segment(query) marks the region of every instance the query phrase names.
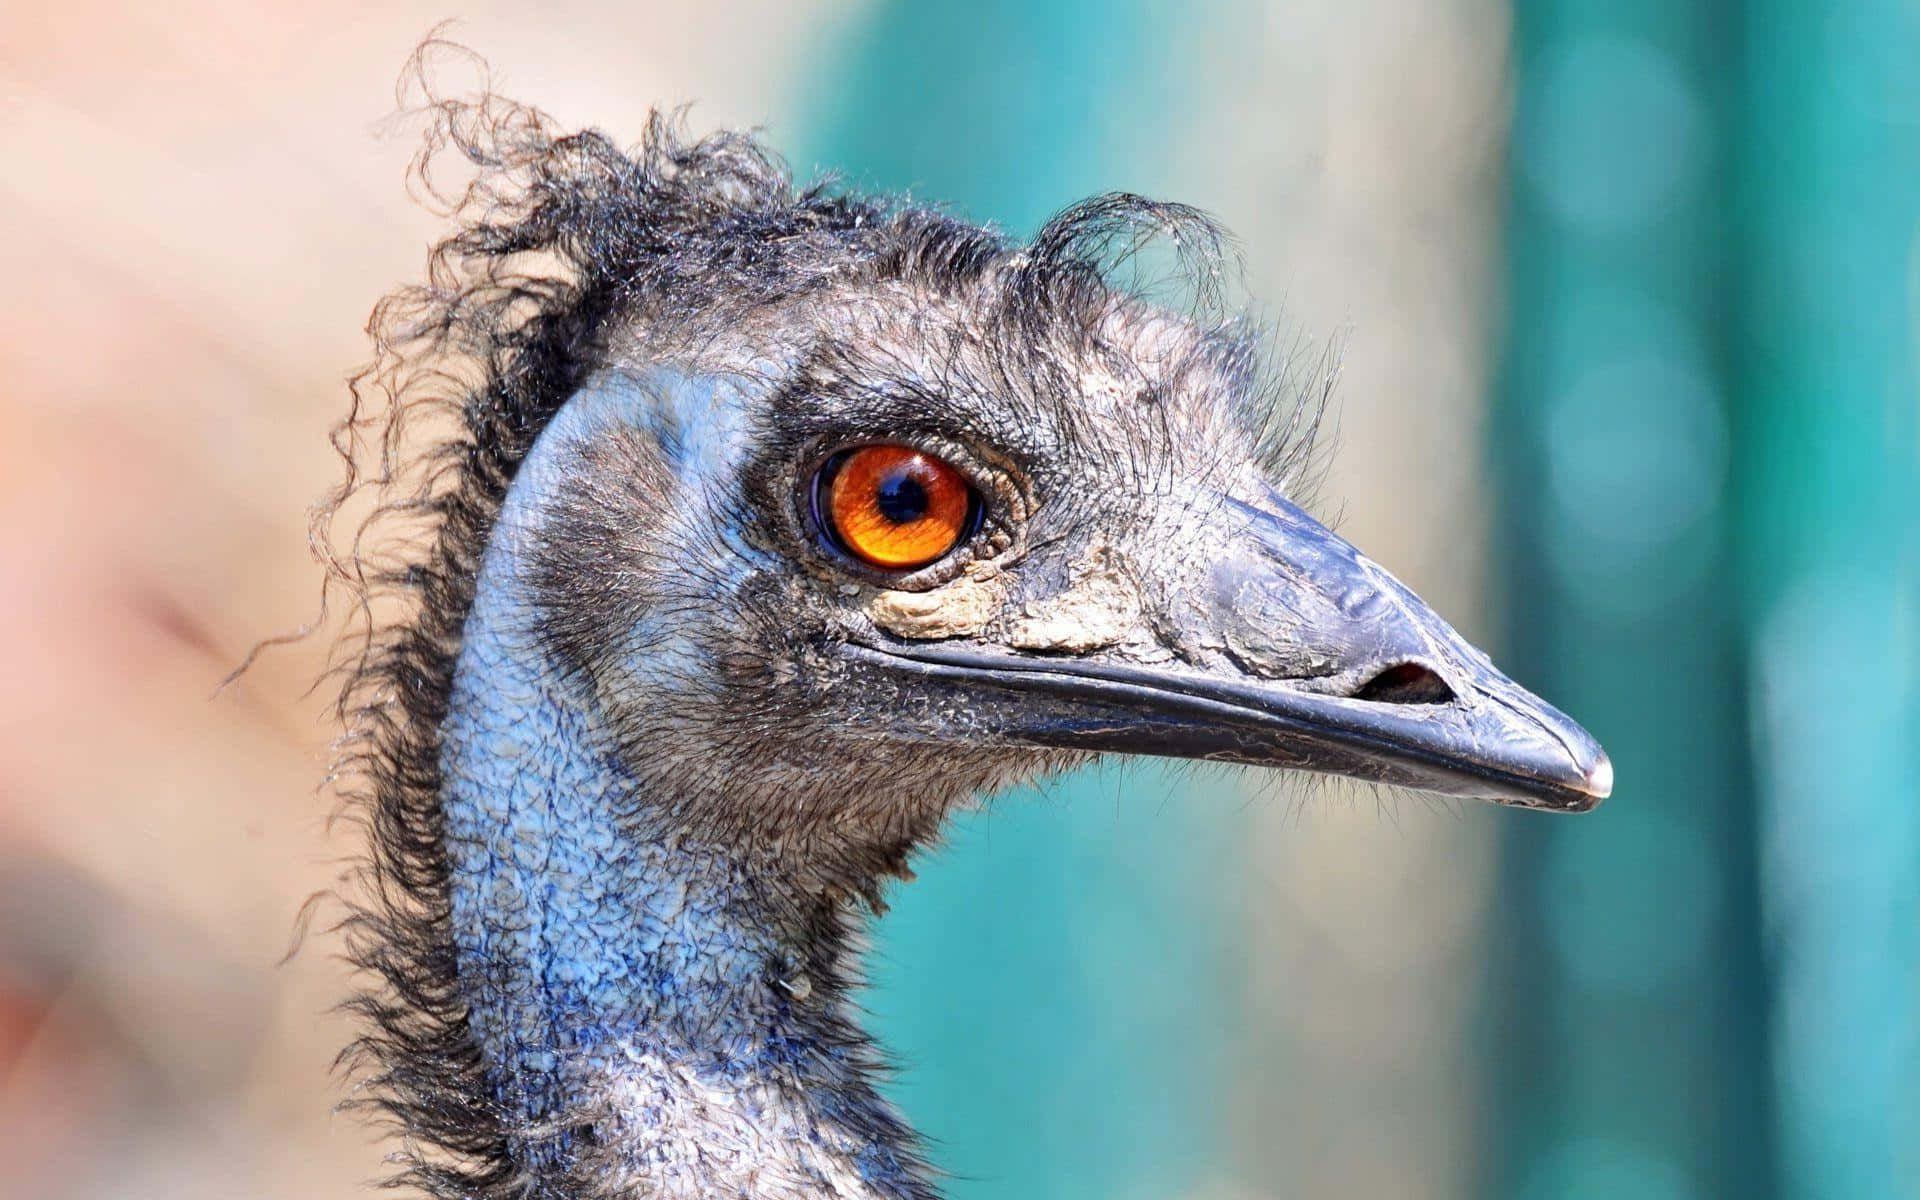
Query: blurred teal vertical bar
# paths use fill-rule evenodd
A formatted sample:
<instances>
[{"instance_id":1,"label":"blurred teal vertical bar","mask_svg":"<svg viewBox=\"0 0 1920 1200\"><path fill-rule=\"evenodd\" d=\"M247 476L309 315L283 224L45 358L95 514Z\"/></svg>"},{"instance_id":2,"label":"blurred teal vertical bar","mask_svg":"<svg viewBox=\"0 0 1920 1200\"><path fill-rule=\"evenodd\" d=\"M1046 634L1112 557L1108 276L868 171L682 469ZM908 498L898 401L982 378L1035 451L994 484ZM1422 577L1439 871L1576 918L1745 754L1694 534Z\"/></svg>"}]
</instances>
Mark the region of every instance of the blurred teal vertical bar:
<instances>
[{"instance_id":1,"label":"blurred teal vertical bar","mask_svg":"<svg viewBox=\"0 0 1920 1200\"><path fill-rule=\"evenodd\" d=\"M1753 702L1764 831L1764 881L1779 1000L1772 1024L1785 1195L1812 1200L1920 1196L1920 680L1920 462L1916 462L1915 241L1920 228L1920 18L1905 0L1753 0L1748 10L1738 182L1747 245L1740 277L1742 420L1738 476L1743 514L1740 565L1752 626Z\"/></svg>"},{"instance_id":2,"label":"blurred teal vertical bar","mask_svg":"<svg viewBox=\"0 0 1920 1200\"><path fill-rule=\"evenodd\" d=\"M1731 0L1535 0L1518 4L1503 380L1493 428L1512 670L1589 725L1615 758L1616 795L1591 817L1563 820L1515 815L1503 844L1503 966L1489 1046L1500 1096L1502 1152L1492 1190L1527 1200L1701 1200L1772 1195L1766 980L1761 953L1755 819L1747 739L1742 631L1732 557L1738 515L1731 496L1736 235L1728 143L1735 121L1740 6Z\"/></svg>"},{"instance_id":3,"label":"blurred teal vertical bar","mask_svg":"<svg viewBox=\"0 0 1920 1200\"><path fill-rule=\"evenodd\" d=\"M1021 790L962 820L946 849L930 857L878 927L868 998L879 1036L906 1066L892 1093L931 1142L954 1198L1099 1197L1158 1199L1196 1190L1228 1158L1223 1069L1231 1000L1240 989L1229 971L1237 800L1228 788L1208 792L1151 767L1071 779L1040 794ZM839 169L853 186L905 193L1025 236L1051 213L1086 194L1119 188L1153 189L1151 135L1156 109L1176 81L1142 5L1074 0L953 4L883 3L847 54L820 65L817 124L795 147L798 164Z\"/></svg>"}]
</instances>

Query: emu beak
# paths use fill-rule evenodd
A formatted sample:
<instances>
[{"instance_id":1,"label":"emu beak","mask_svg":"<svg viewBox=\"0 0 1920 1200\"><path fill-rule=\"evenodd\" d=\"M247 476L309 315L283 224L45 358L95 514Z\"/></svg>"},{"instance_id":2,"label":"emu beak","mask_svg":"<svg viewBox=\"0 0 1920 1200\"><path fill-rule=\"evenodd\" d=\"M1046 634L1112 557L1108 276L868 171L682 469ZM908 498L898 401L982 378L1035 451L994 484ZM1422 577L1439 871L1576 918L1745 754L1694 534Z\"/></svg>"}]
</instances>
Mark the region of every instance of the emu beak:
<instances>
[{"instance_id":1,"label":"emu beak","mask_svg":"<svg viewBox=\"0 0 1920 1200\"><path fill-rule=\"evenodd\" d=\"M1189 657L1216 666L1144 665L1111 654L1098 658L1032 654L979 642L845 647L853 657L956 687L972 698L982 720L1008 741L1045 747L1146 754L1301 769L1534 808L1572 812L1590 810L1612 790L1612 765L1599 744L1575 722L1503 675L1419 598L1343 540L1275 493L1255 505L1229 500L1235 531L1198 588L1174 589L1173 610L1159 615L1181 644L1225 649Z\"/></svg>"}]
</instances>

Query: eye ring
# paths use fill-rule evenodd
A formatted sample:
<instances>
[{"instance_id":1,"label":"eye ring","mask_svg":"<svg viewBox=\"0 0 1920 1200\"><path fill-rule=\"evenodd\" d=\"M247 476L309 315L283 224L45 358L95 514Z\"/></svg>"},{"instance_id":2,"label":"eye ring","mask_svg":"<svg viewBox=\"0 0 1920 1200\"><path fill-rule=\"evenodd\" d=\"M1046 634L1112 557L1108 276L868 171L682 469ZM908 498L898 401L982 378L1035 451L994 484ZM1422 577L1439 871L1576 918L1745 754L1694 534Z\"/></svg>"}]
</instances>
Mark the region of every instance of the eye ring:
<instances>
[{"instance_id":1,"label":"eye ring","mask_svg":"<svg viewBox=\"0 0 1920 1200\"><path fill-rule=\"evenodd\" d=\"M871 443L844 449L828 457L815 472L809 491L813 522L833 547L866 567L891 574L907 574L935 564L969 543L980 532L986 511L978 490L958 468L926 450L895 443Z\"/></svg>"}]
</instances>

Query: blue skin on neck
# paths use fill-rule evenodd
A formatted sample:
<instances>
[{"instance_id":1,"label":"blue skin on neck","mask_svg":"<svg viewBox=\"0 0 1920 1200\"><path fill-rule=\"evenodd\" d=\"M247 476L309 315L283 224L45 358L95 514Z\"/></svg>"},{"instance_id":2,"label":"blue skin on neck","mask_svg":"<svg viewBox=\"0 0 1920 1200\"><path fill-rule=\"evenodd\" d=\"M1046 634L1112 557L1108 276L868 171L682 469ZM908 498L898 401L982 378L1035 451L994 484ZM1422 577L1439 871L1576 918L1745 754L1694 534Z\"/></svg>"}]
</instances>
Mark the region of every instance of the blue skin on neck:
<instances>
[{"instance_id":1,"label":"blue skin on neck","mask_svg":"<svg viewBox=\"0 0 1920 1200\"><path fill-rule=\"evenodd\" d=\"M458 657L442 749L444 839L452 874L452 933L475 1034L489 1064L498 1099L527 1121L566 1124L569 1113L587 1113L601 1142L633 1139L643 1181L678 1154L700 1151L699 1171L714 1170L703 1149L740 1136L739 1130L680 1130L719 1095L739 1096L753 1112L755 1133L812 1144L808 1147L741 1145L736 1152L825 1155L851 1172L876 1195L916 1195L891 1148L856 1132L874 1126L858 1108L876 1103L831 1089L795 1097L796 1082L846 1075L844 1050L813 1037L778 986L788 951L751 919L741 867L719 850L640 831L648 799L614 753L584 679L560 669L540 642L528 571L545 512L576 460L572 449L616 421L638 426L672 449L677 468L710 476L723 468L713 429L728 430L727 400L712 381L614 375L575 396L555 417L517 473L490 540ZM520 1148L532 1160L566 1155L565 1141Z\"/></svg>"}]
</instances>

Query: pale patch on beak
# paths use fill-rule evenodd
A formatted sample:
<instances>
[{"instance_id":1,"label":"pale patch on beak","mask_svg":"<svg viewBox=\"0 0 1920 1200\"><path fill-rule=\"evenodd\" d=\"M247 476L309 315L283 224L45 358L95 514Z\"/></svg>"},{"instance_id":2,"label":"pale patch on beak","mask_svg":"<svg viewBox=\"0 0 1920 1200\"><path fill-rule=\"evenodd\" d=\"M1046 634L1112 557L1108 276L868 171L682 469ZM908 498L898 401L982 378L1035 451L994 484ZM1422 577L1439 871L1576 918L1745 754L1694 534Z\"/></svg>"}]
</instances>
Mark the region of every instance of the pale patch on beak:
<instances>
[{"instance_id":1,"label":"pale patch on beak","mask_svg":"<svg viewBox=\"0 0 1920 1200\"><path fill-rule=\"evenodd\" d=\"M1010 623L1005 643L1014 648L1037 652L1085 653L1121 643L1142 627L1142 606L1138 585L1121 569L1117 555L1104 538L1098 538L1068 566L1069 585L1061 593L1037 602L1029 601Z\"/></svg>"},{"instance_id":2,"label":"pale patch on beak","mask_svg":"<svg viewBox=\"0 0 1920 1200\"><path fill-rule=\"evenodd\" d=\"M866 600L865 611L876 627L899 638L920 641L982 636L1002 616L1007 600L1006 583L997 570L971 571L942 586L921 592L877 590Z\"/></svg>"}]
</instances>

